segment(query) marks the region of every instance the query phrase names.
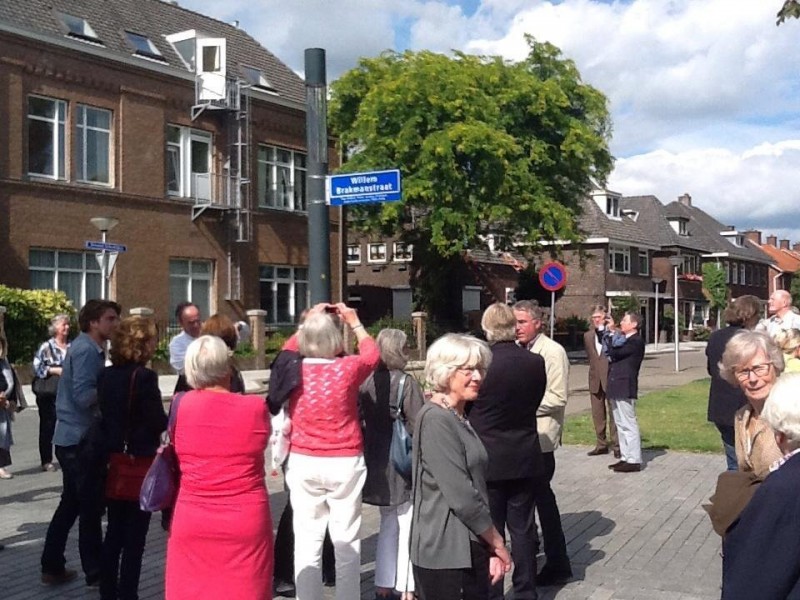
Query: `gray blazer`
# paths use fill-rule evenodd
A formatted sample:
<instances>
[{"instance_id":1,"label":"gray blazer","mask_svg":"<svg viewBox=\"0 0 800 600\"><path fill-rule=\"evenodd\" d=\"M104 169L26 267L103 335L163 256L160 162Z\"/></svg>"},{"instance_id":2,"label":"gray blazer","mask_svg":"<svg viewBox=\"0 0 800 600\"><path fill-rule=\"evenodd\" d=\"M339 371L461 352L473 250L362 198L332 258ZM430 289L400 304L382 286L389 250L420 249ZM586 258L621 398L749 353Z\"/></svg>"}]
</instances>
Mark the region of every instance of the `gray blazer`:
<instances>
[{"instance_id":1,"label":"gray blazer","mask_svg":"<svg viewBox=\"0 0 800 600\"><path fill-rule=\"evenodd\" d=\"M463 423L451 412L433 403L428 403L418 412L413 441L414 464L413 475L414 489L412 493L413 505L411 544L411 560L414 565L429 569L448 569L471 568L470 540L479 541L479 534L492 526L485 476L489 456L478 436L468 423Z\"/></svg>"}]
</instances>

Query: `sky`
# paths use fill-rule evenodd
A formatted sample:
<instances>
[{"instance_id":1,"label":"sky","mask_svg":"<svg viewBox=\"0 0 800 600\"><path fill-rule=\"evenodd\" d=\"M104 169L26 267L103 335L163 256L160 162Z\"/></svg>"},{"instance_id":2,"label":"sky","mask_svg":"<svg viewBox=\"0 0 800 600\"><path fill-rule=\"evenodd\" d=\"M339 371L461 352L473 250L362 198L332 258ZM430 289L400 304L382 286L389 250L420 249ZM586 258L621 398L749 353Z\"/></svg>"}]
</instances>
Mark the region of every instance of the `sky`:
<instances>
[{"instance_id":1,"label":"sky","mask_svg":"<svg viewBox=\"0 0 800 600\"><path fill-rule=\"evenodd\" d=\"M688 192L694 204L722 222L742 230L753 229L800 243L800 46L800 21L792 20L776 28L775 16L783 0L282 0L178 0L182 6L228 22L238 21L241 27L302 76L304 48L325 48L329 82L356 65L359 58L376 56L384 50L430 50L445 53L455 50L520 60L527 54L524 33L554 44L576 64L584 80L608 96L613 123L612 153L617 159L607 187L626 196L653 194L665 204Z\"/></svg>"}]
</instances>

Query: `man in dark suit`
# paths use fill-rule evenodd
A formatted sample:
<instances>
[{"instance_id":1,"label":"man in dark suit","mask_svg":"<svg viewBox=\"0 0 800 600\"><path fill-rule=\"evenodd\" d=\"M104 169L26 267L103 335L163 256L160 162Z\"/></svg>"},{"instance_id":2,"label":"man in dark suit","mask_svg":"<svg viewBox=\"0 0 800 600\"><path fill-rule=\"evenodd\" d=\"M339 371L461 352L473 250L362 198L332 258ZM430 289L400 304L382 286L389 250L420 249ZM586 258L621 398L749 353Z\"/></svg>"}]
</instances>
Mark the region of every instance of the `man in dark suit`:
<instances>
[{"instance_id":1,"label":"man in dark suit","mask_svg":"<svg viewBox=\"0 0 800 600\"><path fill-rule=\"evenodd\" d=\"M622 460L608 467L616 472L628 473L641 471L641 439L635 412L635 401L638 395L638 377L645 350L645 344L638 332L640 317L637 313L626 312L619 325L619 331L614 331L613 319L609 324L609 328L613 333L607 334L604 341L610 360L607 395L611 403L613 416L618 433Z\"/></svg>"},{"instance_id":2,"label":"man in dark suit","mask_svg":"<svg viewBox=\"0 0 800 600\"><path fill-rule=\"evenodd\" d=\"M608 358L602 351L602 338L606 328L605 324L606 314L605 308L601 305L597 305L592 308L591 319L592 327L584 333L584 344L589 364L588 382L589 388L593 422L596 435L596 447L587 453L590 457L609 453L609 446L613 447L614 457L620 458L618 437L612 414L611 407L606 395L609 363ZM608 438L606 434L606 428L608 424Z\"/></svg>"},{"instance_id":3,"label":"man in dark suit","mask_svg":"<svg viewBox=\"0 0 800 600\"><path fill-rule=\"evenodd\" d=\"M486 476L491 516L495 526L503 535L507 528L510 534L514 563L513 581L514 597L519 600L533 600L537 599L536 584L536 531L534 519L534 503L539 483L544 475L544 466L537 428L536 414L544 396L547 382L544 359L515 344L515 317L511 308L500 303L490 306L484 313L481 325L492 348L492 361L481 386L477 401L470 406L469 421L485 446L489 459ZM489 600L503 600L503 580L491 587Z\"/></svg>"}]
</instances>

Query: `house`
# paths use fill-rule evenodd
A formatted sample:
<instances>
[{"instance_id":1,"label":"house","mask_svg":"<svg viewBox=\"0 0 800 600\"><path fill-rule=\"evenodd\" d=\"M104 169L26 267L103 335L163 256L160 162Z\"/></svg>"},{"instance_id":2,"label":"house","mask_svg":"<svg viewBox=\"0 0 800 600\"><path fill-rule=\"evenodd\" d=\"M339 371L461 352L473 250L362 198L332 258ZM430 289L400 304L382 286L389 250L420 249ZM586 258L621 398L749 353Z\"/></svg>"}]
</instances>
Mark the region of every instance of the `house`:
<instances>
[{"instance_id":1,"label":"house","mask_svg":"<svg viewBox=\"0 0 800 600\"><path fill-rule=\"evenodd\" d=\"M746 237L774 261L769 270L768 282L769 286L768 290L770 294L777 290L790 290L794 277L800 276L800 242L790 248L790 241L786 239L779 240L773 235L767 236L766 242L762 242L762 232L755 230L745 232Z\"/></svg>"},{"instance_id":2,"label":"house","mask_svg":"<svg viewBox=\"0 0 800 600\"><path fill-rule=\"evenodd\" d=\"M158 320L168 320L179 301L192 300L205 315L220 311L239 318L250 308L265 308L269 324L292 323L308 305L308 234L305 192L306 150L304 81L236 24L228 24L162 0L27 0L0 3L0 140L0 253L4 257L0 283L13 286L63 289L76 306L103 293L102 274L108 271L108 295L126 307L146 306L154 309ZM98 240L127 247L119 254L89 250L85 242ZM341 275L336 244L332 244L332 289L338 289ZM331 220L331 241L338 235L338 221Z\"/></svg>"}]
</instances>

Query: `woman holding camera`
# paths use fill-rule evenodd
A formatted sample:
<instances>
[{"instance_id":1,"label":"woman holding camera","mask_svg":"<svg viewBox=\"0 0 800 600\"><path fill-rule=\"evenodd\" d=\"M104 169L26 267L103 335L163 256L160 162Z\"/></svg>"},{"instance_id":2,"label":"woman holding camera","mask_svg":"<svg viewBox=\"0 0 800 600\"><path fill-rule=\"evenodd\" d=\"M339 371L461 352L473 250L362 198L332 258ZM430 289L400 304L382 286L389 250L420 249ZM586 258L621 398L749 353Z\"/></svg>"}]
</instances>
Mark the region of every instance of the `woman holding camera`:
<instances>
[{"instance_id":1,"label":"woman holding camera","mask_svg":"<svg viewBox=\"0 0 800 600\"><path fill-rule=\"evenodd\" d=\"M361 323L355 310L342 303L333 305L319 304L310 309L302 327L284 344L284 350L298 351L302 355L301 380L289 397L288 414L292 420L291 449L286 465L286 481L290 490L294 512L293 523L295 535L295 581L298 600L316 600L323 597L320 558L326 526L329 530L334 547L336 563L336 600L351 600L360 597L360 555L361 493L366 477L363 444L357 405L359 387L379 363L380 355L377 345ZM340 320L350 327L358 342L358 355L345 355Z\"/></svg>"}]
</instances>

